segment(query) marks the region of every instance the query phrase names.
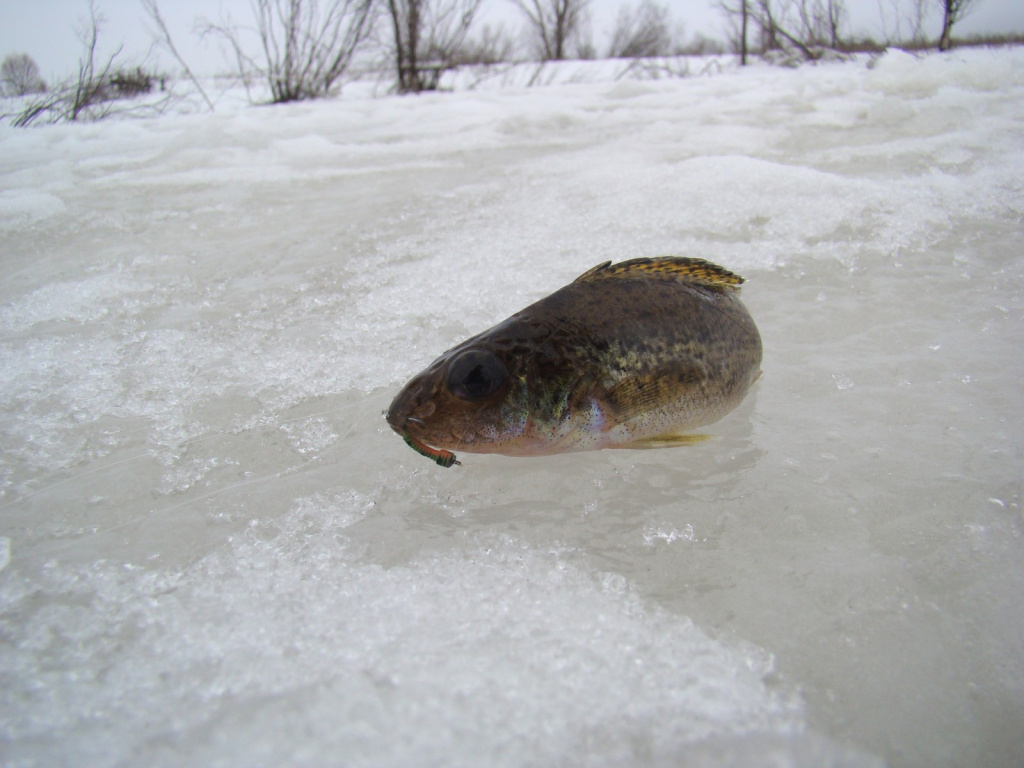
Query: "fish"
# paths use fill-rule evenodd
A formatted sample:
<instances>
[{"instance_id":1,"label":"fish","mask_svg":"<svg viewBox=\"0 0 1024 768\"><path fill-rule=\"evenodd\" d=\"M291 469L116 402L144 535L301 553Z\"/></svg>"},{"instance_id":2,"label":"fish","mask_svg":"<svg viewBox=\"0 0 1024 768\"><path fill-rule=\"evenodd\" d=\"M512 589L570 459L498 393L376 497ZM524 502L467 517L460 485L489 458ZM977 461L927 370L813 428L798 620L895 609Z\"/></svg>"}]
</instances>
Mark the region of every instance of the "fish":
<instances>
[{"instance_id":1,"label":"fish","mask_svg":"<svg viewBox=\"0 0 1024 768\"><path fill-rule=\"evenodd\" d=\"M760 333L738 294L744 278L699 257L663 256L603 262L577 277L573 282L445 352L400 389L385 414L387 423L410 447L444 468L459 464L455 451L513 456L538 456L611 448L640 449L690 445L708 438L692 431L717 421L737 407L761 373L762 349Z\"/></svg>"}]
</instances>

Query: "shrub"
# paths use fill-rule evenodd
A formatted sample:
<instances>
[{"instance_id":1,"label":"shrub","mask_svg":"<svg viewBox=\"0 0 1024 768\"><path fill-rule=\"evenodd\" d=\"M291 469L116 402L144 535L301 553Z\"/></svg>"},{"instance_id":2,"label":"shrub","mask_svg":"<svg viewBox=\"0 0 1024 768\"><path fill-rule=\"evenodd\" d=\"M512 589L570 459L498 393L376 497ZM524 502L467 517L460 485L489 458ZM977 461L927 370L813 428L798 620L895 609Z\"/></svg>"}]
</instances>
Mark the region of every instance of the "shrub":
<instances>
[{"instance_id":1,"label":"shrub","mask_svg":"<svg viewBox=\"0 0 1024 768\"><path fill-rule=\"evenodd\" d=\"M107 98L128 98L152 92L155 76L143 70L141 66L137 66L131 69L121 68L110 74L107 80Z\"/></svg>"}]
</instances>

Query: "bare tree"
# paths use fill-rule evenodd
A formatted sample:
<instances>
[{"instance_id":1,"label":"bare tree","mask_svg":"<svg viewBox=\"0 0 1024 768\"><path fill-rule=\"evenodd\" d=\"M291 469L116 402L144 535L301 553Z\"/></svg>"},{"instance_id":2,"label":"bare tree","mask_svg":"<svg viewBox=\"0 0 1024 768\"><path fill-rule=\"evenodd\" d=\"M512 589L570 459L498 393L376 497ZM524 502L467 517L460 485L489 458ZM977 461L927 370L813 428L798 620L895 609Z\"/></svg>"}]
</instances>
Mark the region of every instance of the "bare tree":
<instances>
[{"instance_id":1,"label":"bare tree","mask_svg":"<svg viewBox=\"0 0 1024 768\"><path fill-rule=\"evenodd\" d=\"M200 83L178 51L174 44L171 36L157 5L157 0L142 0L144 10L159 30L160 41L178 62L198 92L206 103L210 111L214 111L214 105Z\"/></svg>"},{"instance_id":2,"label":"bare tree","mask_svg":"<svg viewBox=\"0 0 1024 768\"><path fill-rule=\"evenodd\" d=\"M924 46L926 40L926 36L924 30L925 21L929 14L928 12L931 7L929 0L912 0L911 4L910 31L910 39L913 43Z\"/></svg>"},{"instance_id":3,"label":"bare tree","mask_svg":"<svg viewBox=\"0 0 1024 768\"><path fill-rule=\"evenodd\" d=\"M741 55L741 65L747 65L748 49L748 29L751 16L751 0L716 0L715 5L725 16L729 29L729 38L733 45L734 51Z\"/></svg>"},{"instance_id":4,"label":"bare tree","mask_svg":"<svg viewBox=\"0 0 1024 768\"><path fill-rule=\"evenodd\" d=\"M47 88L46 84L40 74L37 64L29 55L23 53L9 55L5 57L0 68L0 85L5 93L12 95L19 96L45 92Z\"/></svg>"},{"instance_id":5,"label":"bare tree","mask_svg":"<svg viewBox=\"0 0 1024 768\"><path fill-rule=\"evenodd\" d=\"M83 55L79 58L78 75L73 86L69 109L66 118L71 121L75 121L90 107L108 101L104 86L114 70L114 62L124 46L119 46L116 50L97 71L96 60L96 51L100 26L105 19L96 13L93 1L89 2L90 17L88 25L79 28L79 36L85 46Z\"/></svg>"},{"instance_id":6,"label":"bare tree","mask_svg":"<svg viewBox=\"0 0 1024 768\"><path fill-rule=\"evenodd\" d=\"M762 43L763 50L785 50L791 47L797 48L806 59L813 60L819 58L819 53L813 49L814 41L803 42L789 30L793 8L788 4L779 3L773 4L772 0L758 0L754 18L761 29Z\"/></svg>"},{"instance_id":7,"label":"bare tree","mask_svg":"<svg viewBox=\"0 0 1024 768\"><path fill-rule=\"evenodd\" d=\"M515 57L515 43L501 24L493 28L489 25L484 25L478 35L471 38L467 38L455 52L454 58L455 64L482 64L487 65L512 61Z\"/></svg>"},{"instance_id":8,"label":"bare tree","mask_svg":"<svg viewBox=\"0 0 1024 768\"><path fill-rule=\"evenodd\" d=\"M446 69L456 64L482 0L387 0L387 13L391 23L392 39L392 59L396 69L399 90L404 93L414 93L435 88L440 74Z\"/></svg>"},{"instance_id":9,"label":"bare tree","mask_svg":"<svg viewBox=\"0 0 1024 768\"><path fill-rule=\"evenodd\" d=\"M878 0L878 8L882 26L883 45L904 45L909 44L924 48L927 38L923 28L932 8L940 5L933 0L883 0Z\"/></svg>"},{"instance_id":10,"label":"bare tree","mask_svg":"<svg viewBox=\"0 0 1024 768\"><path fill-rule=\"evenodd\" d=\"M826 0L826 6L825 21L827 25L829 44L831 48L838 49L841 45L841 31L847 20L847 10L845 4L845 0Z\"/></svg>"},{"instance_id":11,"label":"bare tree","mask_svg":"<svg viewBox=\"0 0 1024 768\"><path fill-rule=\"evenodd\" d=\"M948 50L952 44L951 34L953 26L965 16L967 12L974 7L976 0L938 0L939 4L943 11L943 25L938 47L940 51Z\"/></svg>"},{"instance_id":12,"label":"bare tree","mask_svg":"<svg viewBox=\"0 0 1024 768\"><path fill-rule=\"evenodd\" d=\"M673 38L670 28L669 10L667 6L659 5L653 0L642 0L635 9L627 5L620 8L609 46L608 57L613 58L638 58L670 55L673 51Z\"/></svg>"},{"instance_id":13,"label":"bare tree","mask_svg":"<svg viewBox=\"0 0 1024 768\"><path fill-rule=\"evenodd\" d=\"M205 23L201 28L202 33L220 37L227 42L235 56L239 74L246 81L253 74L266 82L270 89L272 102L278 103L324 97L331 91L348 69L357 50L371 32L374 0L251 0L256 25L254 30L239 29L227 21L220 24ZM248 53L243 35L246 31L255 33L259 53L254 56Z\"/></svg>"},{"instance_id":14,"label":"bare tree","mask_svg":"<svg viewBox=\"0 0 1024 768\"><path fill-rule=\"evenodd\" d=\"M823 48L839 48L842 44L842 31L846 18L845 0L747 0L750 16L759 30L762 51L781 51L788 55L786 60L792 60L792 55L797 52L802 57L813 61L821 57ZM731 0L720 0L720 8L730 14L736 14L736 7Z\"/></svg>"},{"instance_id":15,"label":"bare tree","mask_svg":"<svg viewBox=\"0 0 1024 768\"><path fill-rule=\"evenodd\" d=\"M404 93L421 91L422 87L419 63L422 31L421 8L423 0L387 0L388 13L391 20L393 33L393 60L396 67L399 90Z\"/></svg>"},{"instance_id":16,"label":"bare tree","mask_svg":"<svg viewBox=\"0 0 1024 768\"><path fill-rule=\"evenodd\" d=\"M795 0L796 20L795 35L809 45L830 47L836 50L840 45L840 30L844 23L847 14L844 0Z\"/></svg>"},{"instance_id":17,"label":"bare tree","mask_svg":"<svg viewBox=\"0 0 1024 768\"><path fill-rule=\"evenodd\" d=\"M39 121L50 122L77 121L84 118L96 120L107 116L113 109L111 102L111 80L115 70L114 63L122 48L118 48L102 65L97 66L96 53L100 28L104 19L96 12L94 2L89 1L89 20L78 28L78 35L83 45L83 52L79 59L77 75L71 79L60 83L42 99L29 104L13 121L13 125L23 127Z\"/></svg>"},{"instance_id":18,"label":"bare tree","mask_svg":"<svg viewBox=\"0 0 1024 768\"><path fill-rule=\"evenodd\" d=\"M527 17L534 42L543 60L562 60L568 56L570 44L581 34L590 0L512 0Z\"/></svg>"}]
</instances>

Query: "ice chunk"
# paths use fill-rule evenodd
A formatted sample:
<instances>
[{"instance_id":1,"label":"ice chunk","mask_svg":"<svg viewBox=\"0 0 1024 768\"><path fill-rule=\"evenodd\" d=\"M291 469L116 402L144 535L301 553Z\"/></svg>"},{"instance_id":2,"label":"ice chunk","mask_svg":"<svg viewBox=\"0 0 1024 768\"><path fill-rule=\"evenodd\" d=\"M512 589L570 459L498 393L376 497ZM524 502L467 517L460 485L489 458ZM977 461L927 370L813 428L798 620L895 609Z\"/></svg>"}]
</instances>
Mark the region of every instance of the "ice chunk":
<instances>
[{"instance_id":1,"label":"ice chunk","mask_svg":"<svg viewBox=\"0 0 1024 768\"><path fill-rule=\"evenodd\" d=\"M444 755L447 764L525 765L558 761L591 765L585 754L600 754L602 764L650 763L708 738L763 732L798 736L804 729L802 702L774 678L771 657L758 648L711 639L691 622L640 602L621 578L597 579L571 563L500 536L460 552L418 556L405 565L386 569L360 560L342 535L361 499L309 499L273 525L250 526L229 546L180 571L93 566L86 584L74 570L54 567L38 574L40 592L16 575L0 594L6 611L25 615L3 662L9 727L24 735L8 756L47 755L27 737L43 735L64 754L93 754L99 762L182 760L245 766L260 755L286 759L301 731L308 759L320 763L341 751L361 754L360 764L399 765L418 763L426 755ZM45 666L74 661L74 676L50 675ZM106 714L101 720L80 720L81 707ZM51 693L43 700L32 691L42 678Z\"/></svg>"}]
</instances>

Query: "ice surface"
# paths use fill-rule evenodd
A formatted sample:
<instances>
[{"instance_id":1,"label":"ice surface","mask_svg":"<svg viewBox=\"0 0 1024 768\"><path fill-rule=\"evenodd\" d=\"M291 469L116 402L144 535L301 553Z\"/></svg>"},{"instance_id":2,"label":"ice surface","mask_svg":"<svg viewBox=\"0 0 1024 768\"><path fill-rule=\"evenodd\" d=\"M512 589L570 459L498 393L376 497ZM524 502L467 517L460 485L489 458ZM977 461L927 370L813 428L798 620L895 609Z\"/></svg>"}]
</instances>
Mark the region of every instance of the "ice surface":
<instances>
[{"instance_id":1,"label":"ice surface","mask_svg":"<svg viewBox=\"0 0 1024 768\"><path fill-rule=\"evenodd\" d=\"M0 753L9 765L362 765L1007 766L1024 760L1024 519L1020 505L1024 462L1024 227L1024 51L1006 49L917 58L903 53L794 70L708 66L688 80L597 65L458 75L451 93L376 98L357 88L338 101L22 131L0 128L0 495ZM399 385L439 353L602 261L663 253L705 256L745 275L744 297L765 338L764 375L749 399L697 448L520 459L463 455L464 467L442 471L408 449L379 417Z\"/></svg>"}]
</instances>

